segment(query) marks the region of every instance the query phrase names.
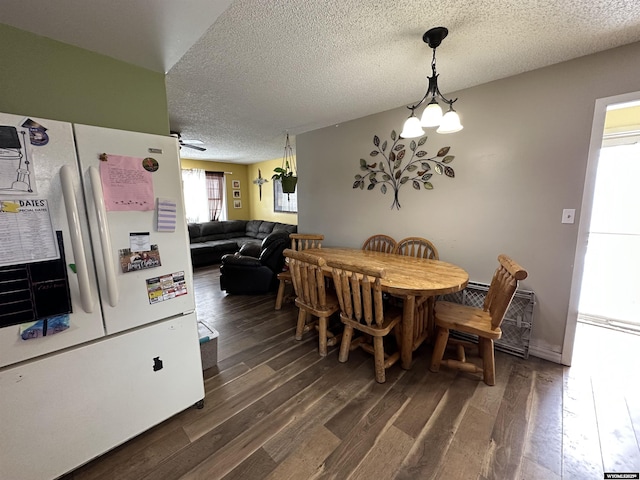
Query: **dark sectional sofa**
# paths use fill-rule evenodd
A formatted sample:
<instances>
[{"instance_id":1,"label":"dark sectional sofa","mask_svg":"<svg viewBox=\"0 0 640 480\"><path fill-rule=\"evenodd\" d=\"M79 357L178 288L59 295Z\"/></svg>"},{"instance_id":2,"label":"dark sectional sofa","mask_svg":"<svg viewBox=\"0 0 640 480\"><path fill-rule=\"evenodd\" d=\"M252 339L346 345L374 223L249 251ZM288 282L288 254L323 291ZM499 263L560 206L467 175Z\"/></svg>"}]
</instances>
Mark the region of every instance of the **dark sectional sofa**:
<instances>
[{"instance_id":1,"label":"dark sectional sofa","mask_svg":"<svg viewBox=\"0 0 640 480\"><path fill-rule=\"evenodd\" d=\"M297 233L297 225L293 225L259 220L230 220L228 221L213 221L201 223L192 223L188 224L192 264L196 267L219 263L223 255L238 252L244 244L254 244L259 247L263 239L272 233L278 232Z\"/></svg>"}]
</instances>

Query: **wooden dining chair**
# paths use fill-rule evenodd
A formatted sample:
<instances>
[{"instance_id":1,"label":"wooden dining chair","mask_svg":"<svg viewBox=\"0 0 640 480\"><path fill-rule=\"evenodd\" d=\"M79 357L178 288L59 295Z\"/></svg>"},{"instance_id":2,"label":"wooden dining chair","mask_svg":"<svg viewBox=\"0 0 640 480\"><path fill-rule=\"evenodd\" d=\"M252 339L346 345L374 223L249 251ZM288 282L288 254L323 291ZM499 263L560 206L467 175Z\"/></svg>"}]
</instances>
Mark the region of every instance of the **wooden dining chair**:
<instances>
[{"instance_id":1,"label":"wooden dining chair","mask_svg":"<svg viewBox=\"0 0 640 480\"><path fill-rule=\"evenodd\" d=\"M385 277L385 270L381 268L350 265L328 262L332 270L333 281L341 311L340 318L344 325L339 355L339 361L345 363L348 359L350 350L360 346L366 351L374 355L375 378L378 383L385 383L385 370L398 361L400 357L399 349L391 354L385 352L383 339L393 330L400 346L401 342L401 332L399 327L402 317L401 309L391 306L384 307L382 295L381 279ZM360 337L353 339L354 329L363 333ZM372 338L373 346L365 340Z\"/></svg>"},{"instance_id":2,"label":"wooden dining chair","mask_svg":"<svg viewBox=\"0 0 640 480\"><path fill-rule=\"evenodd\" d=\"M414 339L422 339L415 342L419 344L428 337L433 336L434 328L434 317L435 297L418 297L416 301L414 319ZM399 241L396 246L393 253L405 256L435 260L439 260L439 255L437 249L433 243L427 239L420 237L408 237Z\"/></svg>"},{"instance_id":3,"label":"wooden dining chair","mask_svg":"<svg viewBox=\"0 0 640 480\"><path fill-rule=\"evenodd\" d=\"M385 235L381 234L377 234L370 237L364 242L362 246L362 250L367 250L380 252L387 253L392 253L396 245L396 241L392 237Z\"/></svg>"},{"instance_id":4,"label":"wooden dining chair","mask_svg":"<svg viewBox=\"0 0 640 480\"><path fill-rule=\"evenodd\" d=\"M500 339L502 334L500 326L511 301L516 291L519 281L527 278L528 272L506 255L502 254L498 256L499 266L495 272L484 302L483 308L472 307L444 301L438 301L435 308L435 322L438 330L430 367L431 372L437 372L441 364L473 373L483 373L483 380L488 385L495 385L495 377L494 340ZM482 368L466 360L464 346L476 346L472 343L449 338L450 330L454 330L478 336L479 341L477 346L481 360ZM456 345L457 359L443 360L444 353L448 344Z\"/></svg>"},{"instance_id":5,"label":"wooden dining chair","mask_svg":"<svg viewBox=\"0 0 640 480\"><path fill-rule=\"evenodd\" d=\"M397 244L393 252L400 255L409 256L413 257L438 260L439 258L438 252L434 244L430 241L424 238L418 237L407 237L397 242Z\"/></svg>"},{"instance_id":6,"label":"wooden dining chair","mask_svg":"<svg viewBox=\"0 0 640 480\"><path fill-rule=\"evenodd\" d=\"M322 268L326 263L324 259L301 251L286 249L283 254L289 259L289 267L296 296L295 303L299 310L295 334L296 340L301 340L304 333L308 331L315 326L319 333L319 352L321 356L327 356L327 347L336 345L340 339L340 335L334 335L328 328L329 317L339 310L338 300L333 292L327 292L325 285L325 277ZM317 321L308 319L310 316L317 317Z\"/></svg>"},{"instance_id":7,"label":"wooden dining chair","mask_svg":"<svg viewBox=\"0 0 640 480\"><path fill-rule=\"evenodd\" d=\"M321 244L324 239L324 235L318 234L305 234L293 233L289 235L291 242L291 249L293 250L300 251L311 248L321 248ZM280 310L284 300L286 285L292 283L290 271L285 271L278 274L279 285L276 298L275 307L276 310Z\"/></svg>"}]
</instances>

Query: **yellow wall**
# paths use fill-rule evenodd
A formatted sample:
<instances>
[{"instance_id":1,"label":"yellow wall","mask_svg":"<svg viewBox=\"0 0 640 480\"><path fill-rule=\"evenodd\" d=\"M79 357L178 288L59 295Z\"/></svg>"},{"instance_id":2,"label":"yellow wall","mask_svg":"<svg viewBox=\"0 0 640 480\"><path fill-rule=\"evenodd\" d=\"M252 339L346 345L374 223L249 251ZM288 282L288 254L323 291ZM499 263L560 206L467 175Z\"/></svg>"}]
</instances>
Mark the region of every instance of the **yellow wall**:
<instances>
[{"instance_id":1,"label":"yellow wall","mask_svg":"<svg viewBox=\"0 0 640 480\"><path fill-rule=\"evenodd\" d=\"M270 160L248 165L248 174L251 193L250 198L250 209L251 218L270 221L297 225L298 221L298 217L297 213L288 213L274 212L273 183L271 179L274 168L282 166L282 158ZM262 177L269 181L262 186L262 198L260 201L259 191L259 187L251 182L258 177L258 170L260 169Z\"/></svg>"},{"instance_id":2,"label":"yellow wall","mask_svg":"<svg viewBox=\"0 0 640 480\"><path fill-rule=\"evenodd\" d=\"M196 168L211 171L220 171L225 172L228 212L228 220L238 219L249 220L255 219L297 225L299 216L295 213L286 213L274 212L273 184L271 178L274 168L282 166L282 158L249 165L201 160L181 159L181 168L186 169ZM232 180L240 180L240 192L242 208L238 209L233 207L233 193ZM262 186L262 200L260 200L259 187L253 184L253 180L258 178L258 169L261 170L262 177L269 181Z\"/></svg>"},{"instance_id":3,"label":"yellow wall","mask_svg":"<svg viewBox=\"0 0 640 480\"><path fill-rule=\"evenodd\" d=\"M248 180L247 165L200 160L181 159L181 167L184 169L202 169L208 171L212 171L225 172L226 195L227 209L227 218L230 220L249 220L253 218L250 213L251 195L253 184ZM240 181L240 194L241 208L234 208L234 203L232 183L233 179Z\"/></svg>"}]
</instances>

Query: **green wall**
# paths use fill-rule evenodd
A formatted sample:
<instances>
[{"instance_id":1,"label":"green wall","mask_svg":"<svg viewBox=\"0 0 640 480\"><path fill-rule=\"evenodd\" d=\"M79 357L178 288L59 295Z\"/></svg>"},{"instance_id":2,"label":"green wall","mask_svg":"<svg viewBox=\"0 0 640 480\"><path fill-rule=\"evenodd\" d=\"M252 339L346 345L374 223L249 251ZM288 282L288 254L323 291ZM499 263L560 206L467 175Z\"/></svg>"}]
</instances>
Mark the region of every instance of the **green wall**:
<instances>
[{"instance_id":1,"label":"green wall","mask_svg":"<svg viewBox=\"0 0 640 480\"><path fill-rule=\"evenodd\" d=\"M2 61L0 76L0 111L105 127L161 134L169 134L169 123L164 74L152 71L11 27L0 23L0 57Z\"/></svg>"}]
</instances>

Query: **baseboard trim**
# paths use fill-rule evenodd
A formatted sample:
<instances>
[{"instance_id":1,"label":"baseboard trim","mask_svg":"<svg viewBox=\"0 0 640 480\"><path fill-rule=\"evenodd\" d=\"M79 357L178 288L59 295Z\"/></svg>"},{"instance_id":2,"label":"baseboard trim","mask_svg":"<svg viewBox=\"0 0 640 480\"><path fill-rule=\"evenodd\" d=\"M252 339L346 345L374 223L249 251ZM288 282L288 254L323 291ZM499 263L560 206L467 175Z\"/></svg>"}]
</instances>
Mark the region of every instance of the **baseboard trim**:
<instances>
[{"instance_id":1,"label":"baseboard trim","mask_svg":"<svg viewBox=\"0 0 640 480\"><path fill-rule=\"evenodd\" d=\"M556 352L543 348L530 345L529 350L529 354L536 357L553 362L558 364L562 364L562 353Z\"/></svg>"}]
</instances>

